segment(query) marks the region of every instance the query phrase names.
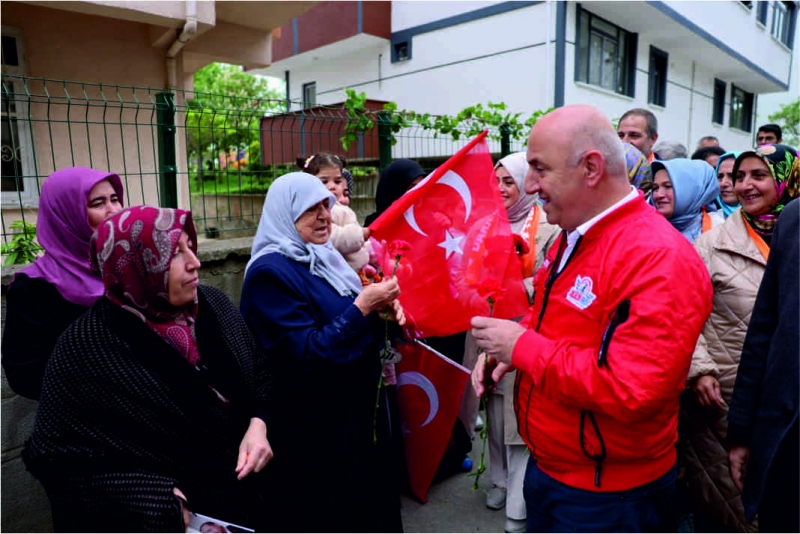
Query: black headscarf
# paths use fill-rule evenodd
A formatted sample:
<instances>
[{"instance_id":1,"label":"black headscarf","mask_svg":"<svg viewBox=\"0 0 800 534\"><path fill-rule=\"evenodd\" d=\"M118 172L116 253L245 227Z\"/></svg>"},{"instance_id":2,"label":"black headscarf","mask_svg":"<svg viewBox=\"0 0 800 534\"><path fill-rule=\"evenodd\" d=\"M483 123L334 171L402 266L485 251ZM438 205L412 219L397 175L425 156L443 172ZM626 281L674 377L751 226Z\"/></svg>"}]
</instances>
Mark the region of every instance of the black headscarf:
<instances>
[{"instance_id":1,"label":"black headscarf","mask_svg":"<svg viewBox=\"0 0 800 534\"><path fill-rule=\"evenodd\" d=\"M373 221L385 211L408 190L414 180L427 174L417 162L407 159L398 159L383 170L377 186L376 195L376 211L365 218L365 226L369 226Z\"/></svg>"}]
</instances>

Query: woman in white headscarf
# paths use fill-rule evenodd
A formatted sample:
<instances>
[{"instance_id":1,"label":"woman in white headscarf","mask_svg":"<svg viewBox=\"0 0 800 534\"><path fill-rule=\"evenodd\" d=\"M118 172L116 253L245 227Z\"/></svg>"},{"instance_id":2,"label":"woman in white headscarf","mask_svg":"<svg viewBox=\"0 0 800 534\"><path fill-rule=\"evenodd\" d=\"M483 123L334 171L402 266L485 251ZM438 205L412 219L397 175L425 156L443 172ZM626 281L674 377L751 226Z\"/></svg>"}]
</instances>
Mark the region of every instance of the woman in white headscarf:
<instances>
[{"instance_id":1,"label":"woman in white headscarf","mask_svg":"<svg viewBox=\"0 0 800 534\"><path fill-rule=\"evenodd\" d=\"M516 373L509 373L489 395L487 408L490 467L492 486L485 501L488 508L500 510L505 506L506 514L505 532L524 532L526 511L522 488L527 458L525 454L526 447L518 434L513 405L513 386ZM546 253L558 235L559 227L548 223L537 195L525 193L524 183L529 167L525 153L514 153L498 161L495 170L499 188L517 245L517 249L522 265L522 276L530 301L533 289L532 281L534 272L543 263ZM468 428L473 428L479 401L470 383L464 397L461 414ZM473 368L477 360L478 350L472 335L468 333L465 348L464 365L468 368Z\"/></svg>"},{"instance_id":2,"label":"woman in white headscarf","mask_svg":"<svg viewBox=\"0 0 800 534\"><path fill-rule=\"evenodd\" d=\"M270 427L270 439L275 453L274 484L281 489L274 510L279 531L322 532L385 532L402 530L397 489L382 474L374 441L376 397L380 370L379 350L383 340L383 319L377 312L405 322L396 299L401 291L394 279L362 288L361 280L330 242L331 208L337 200L315 176L300 172L279 177L269 189L245 275L240 311L274 369L276 386L274 422Z\"/></svg>"}]
</instances>

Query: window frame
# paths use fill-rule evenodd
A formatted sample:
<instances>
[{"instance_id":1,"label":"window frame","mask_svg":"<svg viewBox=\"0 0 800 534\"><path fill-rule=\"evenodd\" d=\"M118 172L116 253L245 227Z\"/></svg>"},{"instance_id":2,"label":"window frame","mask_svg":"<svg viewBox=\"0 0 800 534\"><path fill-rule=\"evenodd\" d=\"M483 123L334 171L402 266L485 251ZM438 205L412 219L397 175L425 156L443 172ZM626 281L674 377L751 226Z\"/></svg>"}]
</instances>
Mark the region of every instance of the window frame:
<instances>
[{"instance_id":1,"label":"window frame","mask_svg":"<svg viewBox=\"0 0 800 534\"><path fill-rule=\"evenodd\" d=\"M727 92L727 82L714 78L714 93L712 103L712 124L724 125L725 113L725 100ZM721 90L721 95L717 92Z\"/></svg>"},{"instance_id":2,"label":"window frame","mask_svg":"<svg viewBox=\"0 0 800 534\"><path fill-rule=\"evenodd\" d=\"M649 60L648 83L648 103L664 108L666 108L667 98L667 85L669 66L669 54L661 49L650 45ZM658 73L656 64L659 60L663 60L663 73L660 74L662 80L655 80ZM657 90L659 94L655 94Z\"/></svg>"},{"instance_id":3,"label":"window frame","mask_svg":"<svg viewBox=\"0 0 800 534\"><path fill-rule=\"evenodd\" d=\"M313 108L317 106L317 100L316 81L313 81L302 84L302 105L303 109ZM309 102L308 95L308 91L313 89L313 102Z\"/></svg>"},{"instance_id":4,"label":"window frame","mask_svg":"<svg viewBox=\"0 0 800 534\"><path fill-rule=\"evenodd\" d=\"M751 133L752 131L754 95L731 83L730 113L729 122L730 127L746 132ZM741 111L735 110L735 107L740 100L743 107Z\"/></svg>"},{"instance_id":5,"label":"window frame","mask_svg":"<svg viewBox=\"0 0 800 534\"><path fill-rule=\"evenodd\" d=\"M36 173L34 140L30 119L24 121L25 117L30 117L28 102L24 99L14 98L13 102L15 109L12 114L9 107L9 118L23 117L23 120L15 120L17 139L19 143L15 150L13 145L6 148L19 153L18 157L22 174L23 191L0 191L0 205L7 209L18 208L33 208L38 207L39 192L39 185ZM6 87L15 95L24 95L22 81L6 78L5 75L18 76L25 76L27 70L26 53L22 30L18 28L2 25L0 31L4 37L13 37L17 48L18 65L14 66L2 64L3 86L0 90L4 103L0 107L0 113L5 119L8 102L6 96ZM1 150L7 147L0 147L0 157L5 157L9 151Z\"/></svg>"},{"instance_id":6,"label":"window frame","mask_svg":"<svg viewBox=\"0 0 800 534\"><path fill-rule=\"evenodd\" d=\"M791 3L778 0L773 0L772 5L772 18L770 26L770 34L778 41L790 49L793 47L795 18L795 6ZM776 25L780 24L779 30L776 35ZM778 17L779 11L782 16Z\"/></svg>"},{"instance_id":7,"label":"window frame","mask_svg":"<svg viewBox=\"0 0 800 534\"><path fill-rule=\"evenodd\" d=\"M626 97L635 98L636 58L637 60L638 34L629 31L583 8L581 4L577 4L575 62L574 81L587 84ZM591 38L594 34L614 41L617 48L616 54L618 71L614 89L610 89L603 84L604 72L601 65L601 78L598 84L591 80L591 67L592 63ZM601 28L593 28L592 23L595 19L616 29L616 35L610 35ZM587 36L582 35L582 23L585 17L587 21ZM582 48L585 44L585 59ZM625 77L620 81L620 76Z\"/></svg>"},{"instance_id":8,"label":"window frame","mask_svg":"<svg viewBox=\"0 0 800 534\"><path fill-rule=\"evenodd\" d=\"M768 1L763 0L759 0L757 5L756 14L756 19L759 24L765 28L767 23L770 4Z\"/></svg>"}]
</instances>

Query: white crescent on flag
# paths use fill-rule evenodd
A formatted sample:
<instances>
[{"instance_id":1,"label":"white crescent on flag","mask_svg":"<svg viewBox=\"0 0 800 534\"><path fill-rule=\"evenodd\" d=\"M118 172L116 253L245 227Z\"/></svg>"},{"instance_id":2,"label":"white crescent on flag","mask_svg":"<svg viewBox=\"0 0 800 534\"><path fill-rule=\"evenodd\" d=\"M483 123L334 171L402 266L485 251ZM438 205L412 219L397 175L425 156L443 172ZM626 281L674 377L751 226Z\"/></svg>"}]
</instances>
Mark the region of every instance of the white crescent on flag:
<instances>
[{"instance_id":1,"label":"white crescent on flag","mask_svg":"<svg viewBox=\"0 0 800 534\"><path fill-rule=\"evenodd\" d=\"M426 394L429 400L430 406L429 413L427 419L422 423L421 427L425 426L433 420L438 412L439 406L439 400L437 390L431 381L426 377L420 373L415 371L409 371L400 374L397 378L397 385L398 389L403 386L410 385L414 385L421 388Z\"/></svg>"},{"instance_id":2,"label":"white crescent on flag","mask_svg":"<svg viewBox=\"0 0 800 534\"><path fill-rule=\"evenodd\" d=\"M436 183L449 186L457 192L465 204L466 210L464 222L468 220L471 213L472 205L472 197L469 187L463 178L457 173L449 169ZM405 219L411 228L422 236L427 237L427 234L421 229L416 221L414 213L414 205L412 204L403 214ZM415 189L419 187L430 178L430 174L426 179L412 189Z\"/></svg>"}]
</instances>

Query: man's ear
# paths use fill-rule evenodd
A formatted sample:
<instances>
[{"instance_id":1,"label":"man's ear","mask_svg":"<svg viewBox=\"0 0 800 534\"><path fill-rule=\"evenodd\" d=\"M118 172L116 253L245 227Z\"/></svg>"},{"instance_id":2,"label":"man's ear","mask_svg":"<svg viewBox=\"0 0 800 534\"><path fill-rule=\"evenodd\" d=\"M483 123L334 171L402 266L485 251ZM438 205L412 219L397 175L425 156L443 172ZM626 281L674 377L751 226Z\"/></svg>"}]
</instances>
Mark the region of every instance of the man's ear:
<instances>
[{"instance_id":1,"label":"man's ear","mask_svg":"<svg viewBox=\"0 0 800 534\"><path fill-rule=\"evenodd\" d=\"M588 152L584 157L584 171L587 184L591 189L597 186L605 171L605 162L603 156L598 151L594 150Z\"/></svg>"}]
</instances>

